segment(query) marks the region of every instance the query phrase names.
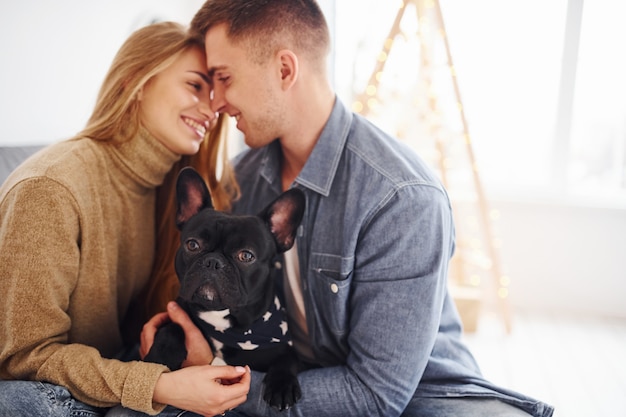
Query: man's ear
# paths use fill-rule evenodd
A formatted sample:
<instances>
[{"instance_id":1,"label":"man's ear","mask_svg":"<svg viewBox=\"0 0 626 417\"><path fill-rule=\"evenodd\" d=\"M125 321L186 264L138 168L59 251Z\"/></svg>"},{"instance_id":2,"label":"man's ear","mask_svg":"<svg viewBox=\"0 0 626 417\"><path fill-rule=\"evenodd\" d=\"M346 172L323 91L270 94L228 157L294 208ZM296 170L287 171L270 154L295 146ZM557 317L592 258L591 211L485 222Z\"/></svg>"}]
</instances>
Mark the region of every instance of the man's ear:
<instances>
[{"instance_id":1,"label":"man's ear","mask_svg":"<svg viewBox=\"0 0 626 417\"><path fill-rule=\"evenodd\" d=\"M297 55L292 51L287 49L283 49L278 52L278 58L280 63L281 81L283 89L287 90L294 84L298 77L299 73L299 64Z\"/></svg>"}]
</instances>

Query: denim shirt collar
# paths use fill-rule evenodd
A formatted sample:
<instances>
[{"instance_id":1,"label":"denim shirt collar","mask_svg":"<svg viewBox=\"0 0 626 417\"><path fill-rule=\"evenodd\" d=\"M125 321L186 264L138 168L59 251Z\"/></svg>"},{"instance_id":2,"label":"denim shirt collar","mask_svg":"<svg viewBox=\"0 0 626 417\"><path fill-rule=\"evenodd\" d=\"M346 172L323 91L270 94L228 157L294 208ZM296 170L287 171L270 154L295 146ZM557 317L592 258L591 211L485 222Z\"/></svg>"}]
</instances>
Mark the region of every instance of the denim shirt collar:
<instances>
[{"instance_id":1,"label":"denim shirt collar","mask_svg":"<svg viewBox=\"0 0 626 417\"><path fill-rule=\"evenodd\" d=\"M353 115L344 105L341 101L335 98L335 104L328 120L314 148L305 165L295 181L300 184L328 198L331 188L347 137L351 126ZM280 144L277 140L266 148L261 171L261 175L268 183L280 186L280 174L275 168L281 166L279 162L281 155Z\"/></svg>"}]
</instances>

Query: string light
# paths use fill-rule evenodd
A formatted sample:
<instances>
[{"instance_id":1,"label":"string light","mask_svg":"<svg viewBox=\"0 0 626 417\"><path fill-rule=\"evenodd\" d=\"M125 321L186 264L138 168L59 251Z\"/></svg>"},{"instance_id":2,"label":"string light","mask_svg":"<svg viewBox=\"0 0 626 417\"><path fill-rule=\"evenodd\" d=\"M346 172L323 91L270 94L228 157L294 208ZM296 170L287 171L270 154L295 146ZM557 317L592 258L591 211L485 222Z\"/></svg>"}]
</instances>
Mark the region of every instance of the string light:
<instances>
[{"instance_id":1,"label":"string light","mask_svg":"<svg viewBox=\"0 0 626 417\"><path fill-rule=\"evenodd\" d=\"M409 138L430 138L433 142L433 150L421 151L422 155L432 158L441 173L444 186L451 192L452 204L456 204L454 192L458 193L464 207L478 207L478 216L464 216L458 226L456 259L460 270L460 283L469 287L478 288L484 286L484 274L491 275L494 298L501 301L509 298L510 277L500 274L497 249L502 248L502 240L492 236L491 223L500 219L501 215L498 210L488 210L484 204L484 197L478 174L479 168L472 151L472 139L469 134L463 104L459 94L457 69L453 64L447 42L447 35L437 0L404 0L399 2L399 11L389 36L385 38L381 49L376 58L375 68L362 93L353 104L353 110L366 116L375 116L392 123L391 131L396 130L398 138L414 146ZM393 65L394 61L390 60L392 48L404 46L413 48L416 43L420 49L418 78L412 88L417 89L418 94L406 94L402 87L389 91L384 83L387 79L383 75L386 65ZM384 113L386 99L400 100L413 114L408 117L397 111ZM442 90L437 78L441 74L446 74L451 79L454 95L452 99L442 98ZM437 62L438 56L434 50L434 43L439 40L445 44L447 60L443 63ZM459 134L451 134L455 124L446 118L451 114L458 113ZM417 20L402 19L409 5L414 6ZM510 328L506 304L500 303L507 332ZM397 83L401 76L392 70L392 77ZM465 152L467 164L456 156ZM469 169L469 176L460 171L466 165ZM473 188L467 185L467 179L473 180ZM408 54L409 59L415 55Z\"/></svg>"},{"instance_id":2,"label":"string light","mask_svg":"<svg viewBox=\"0 0 626 417\"><path fill-rule=\"evenodd\" d=\"M481 278L479 275L475 274L474 274L470 276L470 283L471 285L476 287L481 285Z\"/></svg>"}]
</instances>

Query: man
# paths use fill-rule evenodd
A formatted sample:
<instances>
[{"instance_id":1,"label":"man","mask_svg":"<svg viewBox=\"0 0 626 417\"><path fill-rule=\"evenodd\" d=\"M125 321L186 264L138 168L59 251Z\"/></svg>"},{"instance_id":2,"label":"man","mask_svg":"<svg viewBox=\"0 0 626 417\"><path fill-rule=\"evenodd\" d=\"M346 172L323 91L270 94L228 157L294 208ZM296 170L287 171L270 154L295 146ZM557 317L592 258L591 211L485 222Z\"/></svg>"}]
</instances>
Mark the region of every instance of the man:
<instances>
[{"instance_id":1,"label":"man","mask_svg":"<svg viewBox=\"0 0 626 417\"><path fill-rule=\"evenodd\" d=\"M296 186L306 193L307 209L294 247L277 266L285 297L295 346L306 367L299 375L303 396L289 412L274 411L262 400L262 373L253 372L248 401L236 410L247 415L334 416L552 416L552 407L485 381L471 354L461 342L460 320L447 290L448 262L454 251L454 228L449 200L440 182L417 155L364 119L348 111L334 93L327 78L326 59L330 49L329 31L321 10L314 0L208 0L193 18L191 29L205 38L209 72L213 82L212 110L233 116L251 149L237 158L236 171L243 197L233 207L237 213L256 213L284 190Z\"/></svg>"}]
</instances>

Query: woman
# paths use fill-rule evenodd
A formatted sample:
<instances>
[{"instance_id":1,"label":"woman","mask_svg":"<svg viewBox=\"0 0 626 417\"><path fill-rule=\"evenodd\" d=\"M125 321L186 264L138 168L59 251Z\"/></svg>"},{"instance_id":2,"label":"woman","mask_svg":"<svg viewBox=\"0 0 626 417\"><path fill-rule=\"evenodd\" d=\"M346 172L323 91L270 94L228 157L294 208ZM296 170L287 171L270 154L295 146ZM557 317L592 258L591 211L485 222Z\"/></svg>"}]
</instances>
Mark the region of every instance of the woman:
<instances>
[{"instance_id":1,"label":"woman","mask_svg":"<svg viewBox=\"0 0 626 417\"><path fill-rule=\"evenodd\" d=\"M103 416L108 407L119 405L154 415L169 405L205 415L218 414L243 402L249 388L249 371L241 367L210 367L211 352L191 350L185 368L174 372L161 365L136 361L124 362L116 359L130 345L123 340L138 341L137 312L144 312L142 319L163 308L165 300L138 305L136 299L152 300L150 294L158 283L174 281L170 266L176 244L173 232L173 180L181 166L192 165L205 174L217 206L225 209L238 190L224 156L221 182L215 170L223 135L222 122L209 108L211 93L202 41L188 36L180 24L160 23L137 30L120 48L105 79L87 127L74 138L45 148L18 167L0 188L0 410L1 416ZM182 314L180 324L187 328L186 316ZM148 284L154 274L154 286Z\"/></svg>"}]
</instances>

